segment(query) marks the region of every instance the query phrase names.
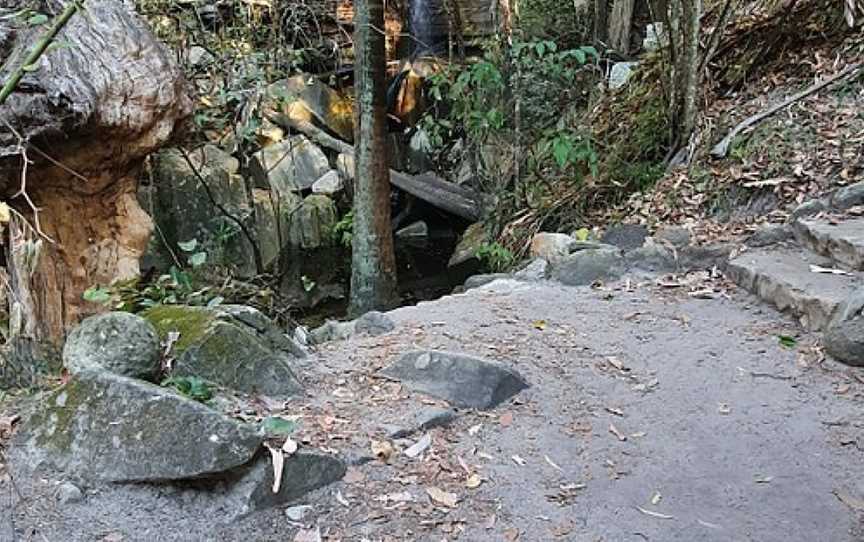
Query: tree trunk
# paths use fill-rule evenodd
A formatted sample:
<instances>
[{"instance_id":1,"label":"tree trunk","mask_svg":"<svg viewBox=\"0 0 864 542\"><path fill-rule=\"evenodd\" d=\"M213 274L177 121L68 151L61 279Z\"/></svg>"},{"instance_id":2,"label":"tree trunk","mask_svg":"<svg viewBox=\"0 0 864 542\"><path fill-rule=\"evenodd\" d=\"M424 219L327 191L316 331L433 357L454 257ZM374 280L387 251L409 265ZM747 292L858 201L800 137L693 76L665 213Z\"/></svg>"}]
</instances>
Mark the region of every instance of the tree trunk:
<instances>
[{"instance_id":1,"label":"tree trunk","mask_svg":"<svg viewBox=\"0 0 864 542\"><path fill-rule=\"evenodd\" d=\"M609 0L594 0L594 5L593 36L595 44L605 49L608 45L608 22Z\"/></svg>"},{"instance_id":2,"label":"tree trunk","mask_svg":"<svg viewBox=\"0 0 864 542\"><path fill-rule=\"evenodd\" d=\"M609 46L623 55L628 55L629 51L632 20L635 0L615 0L609 22Z\"/></svg>"},{"instance_id":3,"label":"tree trunk","mask_svg":"<svg viewBox=\"0 0 864 542\"><path fill-rule=\"evenodd\" d=\"M355 85L357 101L357 119L355 131L355 180L351 291L349 312L356 315L372 310L392 308L396 297L396 282L395 259L390 221L390 190L386 138L386 68L383 0L357 0L355 4Z\"/></svg>"}]
</instances>

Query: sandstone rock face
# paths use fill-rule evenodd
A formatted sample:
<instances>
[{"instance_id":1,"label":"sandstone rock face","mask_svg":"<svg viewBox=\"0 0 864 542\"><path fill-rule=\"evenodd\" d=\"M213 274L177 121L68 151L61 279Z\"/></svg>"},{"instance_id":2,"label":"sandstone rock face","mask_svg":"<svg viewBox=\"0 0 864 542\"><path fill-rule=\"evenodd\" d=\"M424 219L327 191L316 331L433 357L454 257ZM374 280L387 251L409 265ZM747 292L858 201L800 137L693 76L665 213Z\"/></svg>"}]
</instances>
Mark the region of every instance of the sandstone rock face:
<instances>
[{"instance_id":1,"label":"sandstone rock face","mask_svg":"<svg viewBox=\"0 0 864 542\"><path fill-rule=\"evenodd\" d=\"M162 387L102 371L86 371L77 375L67 384L40 402L40 409L28 418L20 433L16 435L15 450L31 468L52 467L88 480L115 482L156 481L194 478L223 472L249 462L260 447L261 439L253 426L240 423L208 407Z\"/></svg>"},{"instance_id":2,"label":"sandstone rock face","mask_svg":"<svg viewBox=\"0 0 864 542\"><path fill-rule=\"evenodd\" d=\"M9 249L10 268L22 270L12 273L11 284L22 319L14 333L59 343L68 329L86 315L105 308L82 300L82 294L89 286L137 276L139 259L151 233L151 221L139 206L134 193L143 158L166 142L179 124L192 112L184 80L171 55L152 35L144 22L122 2L98 0L87 3L86 15L75 14L56 39L66 45L43 55L36 70L27 72L17 89L0 109L0 117L30 143L27 191L39 211L40 228L56 243L43 242L39 250L35 233L17 220L11 225L14 241ZM0 80L6 80L45 28L26 24L22 17L0 19L0 36L4 37L0 53ZM16 134L0 129L0 191L6 198L19 189L22 163ZM12 203L34 224L31 208L19 199ZM47 2L44 9L52 16L63 10L60 2ZM3 6L15 10L31 6L22 1L12 0ZM29 261L35 272L24 272ZM41 252L34 263L33 251Z\"/></svg>"},{"instance_id":3,"label":"sandstone rock face","mask_svg":"<svg viewBox=\"0 0 864 542\"><path fill-rule=\"evenodd\" d=\"M456 407L490 409L530 386L522 376L503 365L463 354L434 351L416 351L404 354L399 360L382 372L388 376L399 380L408 388L446 400Z\"/></svg>"},{"instance_id":4,"label":"sandstone rock face","mask_svg":"<svg viewBox=\"0 0 864 542\"><path fill-rule=\"evenodd\" d=\"M315 182L330 171L329 162L321 149L301 134L264 148L254 154L249 167L257 187L271 189L281 196L291 192L297 192L311 188Z\"/></svg>"},{"instance_id":5,"label":"sandstone rock face","mask_svg":"<svg viewBox=\"0 0 864 542\"><path fill-rule=\"evenodd\" d=\"M73 374L88 370L103 370L127 377L151 380L157 376L160 368L160 341L152 325L141 317L129 313L113 312L87 318L69 334L63 350L64 365Z\"/></svg>"},{"instance_id":6,"label":"sandstone rock face","mask_svg":"<svg viewBox=\"0 0 864 542\"><path fill-rule=\"evenodd\" d=\"M279 397L288 397L300 391L301 386L291 368L292 362L306 354L282 333L266 316L251 307L237 306L223 306L212 308L167 305L152 308L144 313L144 317L152 323L163 338L176 331L180 337L174 345L175 360L172 376L195 376L241 392Z\"/></svg>"}]
</instances>

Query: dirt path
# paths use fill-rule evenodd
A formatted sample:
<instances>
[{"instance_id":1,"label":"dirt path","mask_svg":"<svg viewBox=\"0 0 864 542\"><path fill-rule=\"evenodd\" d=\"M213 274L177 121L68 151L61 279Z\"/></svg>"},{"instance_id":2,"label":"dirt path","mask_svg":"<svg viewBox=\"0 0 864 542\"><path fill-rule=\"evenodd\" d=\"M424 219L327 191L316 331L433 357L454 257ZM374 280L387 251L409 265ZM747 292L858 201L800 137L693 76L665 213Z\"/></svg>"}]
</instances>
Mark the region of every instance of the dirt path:
<instances>
[{"instance_id":1,"label":"dirt path","mask_svg":"<svg viewBox=\"0 0 864 542\"><path fill-rule=\"evenodd\" d=\"M481 289L390 313L398 326L390 335L329 344L308 365L319 398L295 407L307 415L306 445L371 456L371 440L381 441L424 409L440 408L441 402L413 395L394 382L377 377L375 371L411 348L432 348L468 353L512 364L533 386L491 413L464 412L447 428L431 429L432 445L416 459L395 452L389 462L359 459L344 481L309 495L305 517L295 522L279 509L220 526L215 516L224 513L192 498L163 500L170 509L130 505L115 493L89 494L85 503L47 510L46 499L33 498L15 508L16 525L31 527L32 540L97 540L116 531L125 540L306 540L319 529L323 540L616 541L862 541L864 533L864 373L821 359L814 337L801 333L795 324L737 292L704 300L687 295L687 288L660 287L653 284L603 289L497 282ZM420 438L420 432L393 445L402 449ZM782 345L779 336L796 336L797 343ZM455 507L441 504L455 496Z\"/></svg>"}]
</instances>

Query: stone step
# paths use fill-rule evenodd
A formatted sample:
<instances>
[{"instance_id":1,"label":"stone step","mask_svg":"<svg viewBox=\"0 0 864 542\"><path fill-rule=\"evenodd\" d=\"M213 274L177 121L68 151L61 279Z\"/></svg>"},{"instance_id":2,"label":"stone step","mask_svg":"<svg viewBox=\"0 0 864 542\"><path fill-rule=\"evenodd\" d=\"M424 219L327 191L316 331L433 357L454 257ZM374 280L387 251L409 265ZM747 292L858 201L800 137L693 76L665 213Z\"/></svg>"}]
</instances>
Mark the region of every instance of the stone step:
<instances>
[{"instance_id":1,"label":"stone step","mask_svg":"<svg viewBox=\"0 0 864 542\"><path fill-rule=\"evenodd\" d=\"M864 306L864 276L860 273L853 272L848 275L841 275L812 272L811 265L829 268L833 266L833 261L797 246L776 245L768 248L747 251L730 260L727 267L727 276L741 286L782 311L792 313L806 330L823 331L835 324L853 318Z\"/></svg>"},{"instance_id":2,"label":"stone step","mask_svg":"<svg viewBox=\"0 0 864 542\"><path fill-rule=\"evenodd\" d=\"M864 270L864 218L854 218L831 223L825 220L813 220L799 219L794 222L794 232L798 242L812 251L832 259L836 263L848 269Z\"/></svg>"}]
</instances>

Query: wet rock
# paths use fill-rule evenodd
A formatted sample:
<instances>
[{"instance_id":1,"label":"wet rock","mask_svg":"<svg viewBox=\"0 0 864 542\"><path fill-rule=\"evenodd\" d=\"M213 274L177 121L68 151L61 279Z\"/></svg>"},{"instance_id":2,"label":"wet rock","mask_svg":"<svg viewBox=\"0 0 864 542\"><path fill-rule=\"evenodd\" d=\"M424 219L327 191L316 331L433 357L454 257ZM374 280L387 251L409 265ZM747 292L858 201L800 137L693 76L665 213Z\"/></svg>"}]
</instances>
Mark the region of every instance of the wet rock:
<instances>
[{"instance_id":1,"label":"wet rock","mask_svg":"<svg viewBox=\"0 0 864 542\"><path fill-rule=\"evenodd\" d=\"M12 447L20 463L34 470L48 466L90 480L113 482L153 481L189 479L226 471L250 461L262 443L254 427L242 424L202 404L156 385L102 371L85 371L74 376L66 385L47 396L15 436Z\"/></svg>"},{"instance_id":2,"label":"wet rock","mask_svg":"<svg viewBox=\"0 0 864 542\"><path fill-rule=\"evenodd\" d=\"M612 65L609 74L608 84L610 89L617 89L623 87L629 79L632 73L638 65L638 62L617 62Z\"/></svg>"},{"instance_id":3,"label":"wet rock","mask_svg":"<svg viewBox=\"0 0 864 542\"><path fill-rule=\"evenodd\" d=\"M111 312L87 318L69 334L63 350L64 365L73 374L88 370L105 370L119 375L153 381L160 369L160 342L155 330L151 324L139 316L122 312Z\"/></svg>"},{"instance_id":4,"label":"wet rock","mask_svg":"<svg viewBox=\"0 0 864 542\"><path fill-rule=\"evenodd\" d=\"M676 248L680 248L690 244L691 236L690 231L686 228L678 226L661 226L655 233L653 237L658 242L669 245Z\"/></svg>"},{"instance_id":5,"label":"wet rock","mask_svg":"<svg viewBox=\"0 0 864 542\"><path fill-rule=\"evenodd\" d=\"M330 170L313 183L311 189L314 194L320 194L328 196L332 196L341 192L344 187L344 182L342 178L336 170Z\"/></svg>"},{"instance_id":6,"label":"wet rock","mask_svg":"<svg viewBox=\"0 0 864 542\"><path fill-rule=\"evenodd\" d=\"M395 236L400 239L413 240L428 238L429 232L428 225L423 221L416 221L401 229L396 232Z\"/></svg>"},{"instance_id":7,"label":"wet rock","mask_svg":"<svg viewBox=\"0 0 864 542\"><path fill-rule=\"evenodd\" d=\"M864 204L864 182L860 182L838 189L831 197L830 202L832 208L842 211L852 207Z\"/></svg>"},{"instance_id":8,"label":"wet rock","mask_svg":"<svg viewBox=\"0 0 864 542\"><path fill-rule=\"evenodd\" d=\"M455 267L472 261L479 263L477 256L479 250L486 241L486 233L482 223L475 223L468 227L463 234L448 263L448 267Z\"/></svg>"},{"instance_id":9,"label":"wet rock","mask_svg":"<svg viewBox=\"0 0 864 542\"><path fill-rule=\"evenodd\" d=\"M606 244L615 246L625 251L633 250L642 246L648 236L648 231L646 227L642 225L621 224L609 227L605 232L601 238L601 242Z\"/></svg>"},{"instance_id":10,"label":"wet rock","mask_svg":"<svg viewBox=\"0 0 864 542\"><path fill-rule=\"evenodd\" d=\"M354 322L354 332L358 334L364 334L372 336L378 336L389 332L395 330L395 324L391 318L385 314L377 311L370 311L357 318Z\"/></svg>"},{"instance_id":11,"label":"wet rock","mask_svg":"<svg viewBox=\"0 0 864 542\"><path fill-rule=\"evenodd\" d=\"M234 484L226 498L225 505L235 520L254 512L283 505L295 501L312 491L340 480L345 474L347 467L343 461L328 455L313 453L299 452L285 459L279 492L273 493L274 471L269 454L259 456L251 466L245 469L240 479Z\"/></svg>"},{"instance_id":12,"label":"wet rock","mask_svg":"<svg viewBox=\"0 0 864 542\"><path fill-rule=\"evenodd\" d=\"M550 233L543 232L535 234L531 241L530 254L532 258L541 258L553 264L567 257L571 251L571 247L575 244L575 239L567 234L559 233Z\"/></svg>"},{"instance_id":13,"label":"wet rock","mask_svg":"<svg viewBox=\"0 0 864 542\"><path fill-rule=\"evenodd\" d=\"M545 258L536 258L528 264L514 273L513 278L520 281L533 282L544 280L548 277L549 263Z\"/></svg>"},{"instance_id":14,"label":"wet rock","mask_svg":"<svg viewBox=\"0 0 864 542\"><path fill-rule=\"evenodd\" d=\"M73 504L81 501L84 499L84 495L81 489L77 486L69 482L64 482L58 486L55 495L59 504Z\"/></svg>"},{"instance_id":15,"label":"wet rock","mask_svg":"<svg viewBox=\"0 0 864 542\"><path fill-rule=\"evenodd\" d=\"M822 343L827 353L839 361L851 366L864 367L864 319L858 319L840 323L828 329L823 338Z\"/></svg>"},{"instance_id":16,"label":"wet rock","mask_svg":"<svg viewBox=\"0 0 864 542\"><path fill-rule=\"evenodd\" d=\"M288 193L310 189L315 182L330 171L329 162L321 149L302 135L297 135L280 142L267 146L254 154L249 165L251 174L258 188L271 189L281 196Z\"/></svg>"},{"instance_id":17,"label":"wet rock","mask_svg":"<svg viewBox=\"0 0 864 542\"><path fill-rule=\"evenodd\" d=\"M354 130L352 102L349 98L334 90L314 76L305 73L272 83L266 90L261 102L264 115L284 128L290 125L289 120L311 122L336 134L345 141L353 141Z\"/></svg>"},{"instance_id":18,"label":"wet rock","mask_svg":"<svg viewBox=\"0 0 864 542\"><path fill-rule=\"evenodd\" d=\"M597 281L618 279L625 271L625 261L620 250L614 247L595 248L578 251L565 258L552 268L552 278L568 286L578 286L589 285Z\"/></svg>"},{"instance_id":19,"label":"wet rock","mask_svg":"<svg viewBox=\"0 0 864 542\"><path fill-rule=\"evenodd\" d=\"M528 383L514 370L497 363L462 354L437 351L417 351L404 354L399 360L382 371L385 375L398 380L410 389L445 400L457 407L485 409L491 409L528 387Z\"/></svg>"},{"instance_id":20,"label":"wet rock","mask_svg":"<svg viewBox=\"0 0 864 542\"><path fill-rule=\"evenodd\" d=\"M770 225L759 229L744 241L746 245L752 248L758 248L772 245L787 241L792 240L794 236L792 228L787 225Z\"/></svg>"},{"instance_id":21,"label":"wet rock","mask_svg":"<svg viewBox=\"0 0 864 542\"><path fill-rule=\"evenodd\" d=\"M173 331L180 334L173 347L175 359L172 376L196 376L225 387L246 393L282 397L294 395L302 389L291 367L304 351L284 334L264 315L254 308L230 305L211 308L169 305L155 307L145 312L144 317L154 325L163 340Z\"/></svg>"},{"instance_id":22,"label":"wet rock","mask_svg":"<svg viewBox=\"0 0 864 542\"><path fill-rule=\"evenodd\" d=\"M335 203L329 198L321 194L313 194L305 198L300 207L291 215L288 239L292 246L310 250L333 245L332 231L338 221L338 213Z\"/></svg>"}]
</instances>

